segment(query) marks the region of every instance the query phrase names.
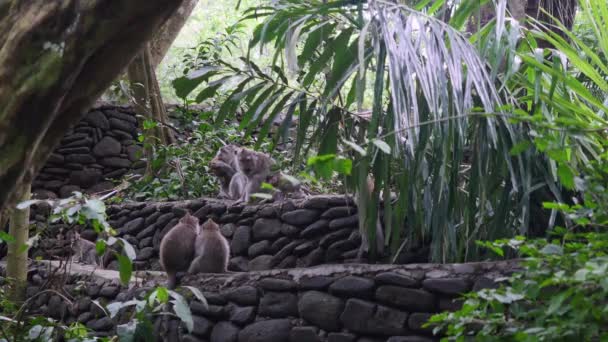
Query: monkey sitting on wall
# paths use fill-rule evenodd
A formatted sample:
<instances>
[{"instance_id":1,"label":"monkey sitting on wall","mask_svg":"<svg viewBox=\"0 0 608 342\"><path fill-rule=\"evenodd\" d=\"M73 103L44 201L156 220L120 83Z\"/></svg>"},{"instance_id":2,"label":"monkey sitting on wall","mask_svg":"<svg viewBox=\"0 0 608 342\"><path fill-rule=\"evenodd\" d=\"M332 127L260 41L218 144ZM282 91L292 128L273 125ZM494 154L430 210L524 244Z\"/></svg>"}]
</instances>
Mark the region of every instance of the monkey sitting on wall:
<instances>
[{"instance_id":1,"label":"monkey sitting on wall","mask_svg":"<svg viewBox=\"0 0 608 342\"><path fill-rule=\"evenodd\" d=\"M188 273L192 274L199 273L226 273L230 255L230 250L228 242L224 236L220 232L219 227L213 220L209 219L201 226L195 244L195 257L190 266Z\"/></svg>"},{"instance_id":2,"label":"monkey sitting on wall","mask_svg":"<svg viewBox=\"0 0 608 342\"><path fill-rule=\"evenodd\" d=\"M215 157L210 161L210 169L213 174L219 178L221 188L218 197L221 198L237 199L242 195L238 192L238 197L234 197L237 192L231 193L230 190L230 184L233 178L238 171L238 164L237 157L240 147L230 144L219 149Z\"/></svg>"},{"instance_id":3,"label":"monkey sitting on wall","mask_svg":"<svg viewBox=\"0 0 608 342\"><path fill-rule=\"evenodd\" d=\"M239 179L242 179L243 175L246 179L246 183L238 202L249 202L252 194L257 192L260 190L262 182L265 182L270 173L271 167L274 163L274 162L268 155L245 148L241 148L238 154L238 172L233 178L233 183L238 174Z\"/></svg>"},{"instance_id":4,"label":"monkey sitting on wall","mask_svg":"<svg viewBox=\"0 0 608 342\"><path fill-rule=\"evenodd\" d=\"M69 239L72 252L72 262L87 264L98 266L102 265L101 264L101 258L97 255L95 242L94 243L81 237L79 233L75 231L70 231L67 235L68 239Z\"/></svg>"},{"instance_id":5,"label":"monkey sitting on wall","mask_svg":"<svg viewBox=\"0 0 608 342\"><path fill-rule=\"evenodd\" d=\"M177 272L186 272L190 266L195 254L195 243L199 229L199 222L198 218L188 213L180 219L177 225L172 228L163 238L160 245L160 261L161 265L167 274L168 280L168 289L174 289L177 284Z\"/></svg>"},{"instance_id":6,"label":"monkey sitting on wall","mask_svg":"<svg viewBox=\"0 0 608 342\"><path fill-rule=\"evenodd\" d=\"M306 193L302 187L301 182L297 179L280 171L272 173L267 179L266 182L273 186L275 189L272 200L275 201L282 201L288 197L292 198L299 199L306 197Z\"/></svg>"}]
</instances>

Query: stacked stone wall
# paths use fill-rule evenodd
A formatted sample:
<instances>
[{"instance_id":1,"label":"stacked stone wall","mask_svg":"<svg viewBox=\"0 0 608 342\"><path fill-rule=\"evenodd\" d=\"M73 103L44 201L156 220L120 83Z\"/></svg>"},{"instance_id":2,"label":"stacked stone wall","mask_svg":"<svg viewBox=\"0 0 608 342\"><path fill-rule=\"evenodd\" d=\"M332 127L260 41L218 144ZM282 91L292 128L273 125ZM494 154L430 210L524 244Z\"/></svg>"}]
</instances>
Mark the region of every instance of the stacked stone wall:
<instances>
[{"instance_id":1,"label":"stacked stone wall","mask_svg":"<svg viewBox=\"0 0 608 342\"><path fill-rule=\"evenodd\" d=\"M358 231L357 209L351 197L339 196L316 196L301 200L295 200L259 205L234 205L229 202L209 199L169 202L131 203L109 206L107 210L109 224L116 229L118 237L122 237L134 246L137 253L135 267L139 270L161 270L158 259L160 242L164 236L186 212L191 212L202 221L211 218L220 224L222 234L229 240L231 251L229 270L236 271L265 270L279 268L310 267L323 264L351 262L355 260L361 241ZM56 241L55 237L60 228L67 228L65 224L50 224L48 238L44 243L47 247L34 251L34 256L40 256L46 259L59 253L51 247ZM31 217L41 227L47 224L48 208L37 206L31 212ZM84 228L81 232L81 236L94 242L98 236L93 230ZM117 269L116 261L107 266L111 269ZM49 255L38 254L47 251Z\"/></svg>"},{"instance_id":2,"label":"stacked stone wall","mask_svg":"<svg viewBox=\"0 0 608 342\"><path fill-rule=\"evenodd\" d=\"M39 198L69 197L73 191L94 193L106 190L113 187L111 180L118 179L131 170L145 167L144 162L140 160L140 147L137 143L138 129L138 122L134 111L128 107L101 105L90 110L76 126L67 133L61 141L60 146L55 149L33 183L32 188L34 195Z\"/></svg>"},{"instance_id":3,"label":"stacked stone wall","mask_svg":"<svg viewBox=\"0 0 608 342\"><path fill-rule=\"evenodd\" d=\"M183 284L198 288L204 294L209 304L207 308L184 288L178 289L188 300L194 323L194 331L188 331L175 317L168 323L163 339L168 341L255 342L316 342L363 341L418 342L439 340L431 330L422 326L433 313L458 309L460 305L459 295L467 291L496 286L495 279L508 275L516 269L516 262L501 262L441 265L426 264L410 265L327 265L304 269L278 270L220 275L205 274L183 278ZM138 285L133 284L128 288L122 287L117 280L93 279L89 276L70 275L61 290L63 297L46 289L54 282L48 282L48 269L41 267L30 272L28 294L31 301L30 313L43 315L68 323L77 321L84 324L98 336L114 335L117 324L128 323L130 312L127 308L111 319L101 307L113 302L141 298L157 283L163 284L164 280L138 280Z\"/></svg>"}]
</instances>

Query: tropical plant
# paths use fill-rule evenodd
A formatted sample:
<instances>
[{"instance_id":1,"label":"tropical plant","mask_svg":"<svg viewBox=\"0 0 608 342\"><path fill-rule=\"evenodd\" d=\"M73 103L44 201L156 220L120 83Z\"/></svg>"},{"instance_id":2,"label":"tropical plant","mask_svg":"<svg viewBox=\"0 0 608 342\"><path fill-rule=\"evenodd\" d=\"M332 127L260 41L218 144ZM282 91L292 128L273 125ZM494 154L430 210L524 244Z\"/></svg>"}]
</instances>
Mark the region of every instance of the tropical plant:
<instances>
[{"instance_id":1,"label":"tropical plant","mask_svg":"<svg viewBox=\"0 0 608 342\"><path fill-rule=\"evenodd\" d=\"M177 94L185 98L202 84L207 85L195 95L196 103L221 94L226 94L218 109L216 123L233 118L235 113L243 112L239 127L249 136L256 129L266 133L280 113L285 113L283 124L271 141L274 145L284 138L292 120L298 123L293 167L300 168L315 148L317 156L331 155L346 157L354 161L351 175L345 180L350 189L358 192L360 206L368 209L359 211L360 221L365 227L373 227L380 212L383 217L391 250L395 254L422 241L431 245L431 259L438 261L466 260L479 257L474 241L528 233L530 222L530 197L534 190L549 186L551 195L560 198L560 192L546 159L533 150L524 155L510 153L526 147L531 138L525 124L510 119L544 107L545 97L534 107L518 108L518 100L529 102L530 91L538 86L519 67L518 49L530 51L530 45L520 44L520 27L506 17L506 1L498 1L495 19L470 38L462 32L469 15L480 8L468 2L457 4L424 1L411 7L386 1L355 2L347 1L299 1L283 0L272 5L246 10L243 20L265 18L256 28L250 41L250 52L271 44L275 52L272 65L265 67L245 58L238 64L212 59L203 60L199 69L173 81ZM321 163L314 169L321 175L331 174L333 164ZM370 172L375 178L375 192L368 194L366 180ZM366 97L371 97L371 110L365 111ZM266 134L260 134L257 145L261 145ZM375 229L369 229L370 240L374 240ZM391 191L396 194L397 201L390 202ZM542 72L533 74L541 79L547 78ZM382 199L384 211L377 210Z\"/></svg>"}]
</instances>

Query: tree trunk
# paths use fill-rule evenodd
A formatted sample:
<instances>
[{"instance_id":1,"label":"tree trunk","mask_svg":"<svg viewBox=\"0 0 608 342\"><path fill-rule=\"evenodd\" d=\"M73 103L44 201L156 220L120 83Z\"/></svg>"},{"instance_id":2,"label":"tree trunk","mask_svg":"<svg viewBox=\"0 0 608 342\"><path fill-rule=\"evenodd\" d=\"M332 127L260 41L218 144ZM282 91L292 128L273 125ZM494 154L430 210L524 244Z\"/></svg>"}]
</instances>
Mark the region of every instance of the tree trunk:
<instances>
[{"instance_id":1,"label":"tree trunk","mask_svg":"<svg viewBox=\"0 0 608 342\"><path fill-rule=\"evenodd\" d=\"M25 210L13 209L10 214L9 233L15 240L8 244L8 250L6 274L10 284L9 291L9 298L14 302L21 303L25 298L25 292L27 277L27 265L28 251L27 244L29 229L29 214L30 210L28 206ZM29 183L21 186L18 190L18 202L29 200L30 194L31 184Z\"/></svg>"},{"instance_id":2,"label":"tree trunk","mask_svg":"<svg viewBox=\"0 0 608 342\"><path fill-rule=\"evenodd\" d=\"M193 11L199 0L184 0L182 4L174 14L161 28L150 43L151 61L152 66L156 69L165 56Z\"/></svg>"},{"instance_id":3,"label":"tree trunk","mask_svg":"<svg viewBox=\"0 0 608 342\"><path fill-rule=\"evenodd\" d=\"M182 0L151 1L145 0L114 1L110 0L90 0L85 3L78 0L11 0L7 10L6 0L0 7L0 38L0 96L0 190L0 209L17 200L15 188L24 182L24 178L32 179L45 162L67 130L78 122L84 113L129 63L135 55L181 4Z\"/></svg>"}]
</instances>

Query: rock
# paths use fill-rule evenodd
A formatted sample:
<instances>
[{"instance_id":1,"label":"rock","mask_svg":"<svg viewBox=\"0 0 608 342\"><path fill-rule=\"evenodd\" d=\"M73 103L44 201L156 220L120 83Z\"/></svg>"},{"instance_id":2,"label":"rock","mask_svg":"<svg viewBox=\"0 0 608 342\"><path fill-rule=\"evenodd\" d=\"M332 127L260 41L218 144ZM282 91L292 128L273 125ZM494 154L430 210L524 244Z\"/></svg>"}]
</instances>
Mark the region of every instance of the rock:
<instances>
[{"instance_id":1,"label":"rock","mask_svg":"<svg viewBox=\"0 0 608 342\"><path fill-rule=\"evenodd\" d=\"M118 119L126 121L134 125L138 124L137 123L137 119L134 112L126 111L126 113L124 108L122 112L112 109L110 109L105 111L107 115L113 118L118 118Z\"/></svg>"},{"instance_id":2,"label":"rock","mask_svg":"<svg viewBox=\"0 0 608 342\"><path fill-rule=\"evenodd\" d=\"M105 115L100 111L96 110L88 112L84 117L84 120L92 126L95 127L99 128L103 130L106 130L110 128L109 122Z\"/></svg>"},{"instance_id":3,"label":"rock","mask_svg":"<svg viewBox=\"0 0 608 342\"><path fill-rule=\"evenodd\" d=\"M251 306L247 307L240 307L235 305L231 305L229 312L230 312L229 316L229 320L234 323L240 325L244 325L249 323L253 321L255 317L256 311L256 307Z\"/></svg>"},{"instance_id":4,"label":"rock","mask_svg":"<svg viewBox=\"0 0 608 342\"><path fill-rule=\"evenodd\" d=\"M228 270L236 272L248 272L249 270L249 261L247 258L240 256L236 257L234 257L229 260Z\"/></svg>"},{"instance_id":5,"label":"rock","mask_svg":"<svg viewBox=\"0 0 608 342\"><path fill-rule=\"evenodd\" d=\"M73 185L63 185L59 190L59 195L61 198L65 198L70 197L73 195L73 192L81 192L82 190L79 186Z\"/></svg>"},{"instance_id":6,"label":"rock","mask_svg":"<svg viewBox=\"0 0 608 342\"><path fill-rule=\"evenodd\" d=\"M279 251L288 244L291 240L290 238L286 237L282 237L273 242L270 248L271 253L275 253Z\"/></svg>"},{"instance_id":7,"label":"rock","mask_svg":"<svg viewBox=\"0 0 608 342\"><path fill-rule=\"evenodd\" d=\"M292 242L283 247L280 251L275 254L274 259L275 262L279 262L285 258L291 255L291 254L295 248L301 241L292 241Z\"/></svg>"},{"instance_id":8,"label":"rock","mask_svg":"<svg viewBox=\"0 0 608 342\"><path fill-rule=\"evenodd\" d=\"M225 297L221 294L217 292L212 292L206 291L208 292L203 292L203 294L209 304L216 305L223 305L227 304L227 301Z\"/></svg>"},{"instance_id":9,"label":"rock","mask_svg":"<svg viewBox=\"0 0 608 342\"><path fill-rule=\"evenodd\" d=\"M282 225L280 221L276 219L272 219L260 218L255 221L253 228L253 240L256 241L271 239L270 240L277 238L281 233L281 227Z\"/></svg>"},{"instance_id":10,"label":"rock","mask_svg":"<svg viewBox=\"0 0 608 342\"><path fill-rule=\"evenodd\" d=\"M90 312L83 312L82 314L78 315L77 320L79 322L83 324L85 324L94 318L92 313Z\"/></svg>"},{"instance_id":11,"label":"rock","mask_svg":"<svg viewBox=\"0 0 608 342\"><path fill-rule=\"evenodd\" d=\"M442 278L440 279L425 279L422 283L423 287L428 290L432 292L443 294L452 295L462 294L468 292L471 288L470 282L462 278Z\"/></svg>"},{"instance_id":12,"label":"rock","mask_svg":"<svg viewBox=\"0 0 608 342\"><path fill-rule=\"evenodd\" d=\"M272 320L258 321L246 327L239 332L238 342L242 342L288 342L291 328L291 322L287 319L274 319Z\"/></svg>"},{"instance_id":13,"label":"rock","mask_svg":"<svg viewBox=\"0 0 608 342\"><path fill-rule=\"evenodd\" d=\"M259 297L258 291L255 287L251 286L242 286L236 288L230 289L223 292L222 291L222 295L228 300L237 304L242 305L257 305Z\"/></svg>"},{"instance_id":14,"label":"rock","mask_svg":"<svg viewBox=\"0 0 608 342\"><path fill-rule=\"evenodd\" d=\"M289 237L293 237L297 235L300 231L300 228L287 224L283 223L281 226L281 233Z\"/></svg>"},{"instance_id":15,"label":"rock","mask_svg":"<svg viewBox=\"0 0 608 342\"><path fill-rule=\"evenodd\" d=\"M357 227L358 225L358 215L356 214L351 216L339 218L334 219L329 222L329 228L333 230L339 229L345 227Z\"/></svg>"},{"instance_id":16,"label":"rock","mask_svg":"<svg viewBox=\"0 0 608 342\"><path fill-rule=\"evenodd\" d=\"M171 209L172 214L177 218L181 218L187 214L188 213L188 209L183 207L175 206Z\"/></svg>"},{"instance_id":17,"label":"rock","mask_svg":"<svg viewBox=\"0 0 608 342\"><path fill-rule=\"evenodd\" d=\"M472 291L477 292L483 289L496 289L499 287L499 283L490 278L486 277L479 277L475 282Z\"/></svg>"},{"instance_id":18,"label":"rock","mask_svg":"<svg viewBox=\"0 0 608 342\"><path fill-rule=\"evenodd\" d=\"M89 147L85 146L80 146L82 147L61 148L56 151L58 152L65 156L65 155L76 154L89 154L91 150L90 149Z\"/></svg>"},{"instance_id":19,"label":"rock","mask_svg":"<svg viewBox=\"0 0 608 342\"><path fill-rule=\"evenodd\" d=\"M38 189L34 191L32 195L32 198L37 199L55 199L57 198L57 194L56 194L52 191L42 189Z\"/></svg>"},{"instance_id":20,"label":"rock","mask_svg":"<svg viewBox=\"0 0 608 342\"><path fill-rule=\"evenodd\" d=\"M120 229L120 232L124 235L128 234L131 235L135 235L141 231L144 227L144 218L139 217L128 222Z\"/></svg>"},{"instance_id":21,"label":"rock","mask_svg":"<svg viewBox=\"0 0 608 342\"><path fill-rule=\"evenodd\" d=\"M111 137L107 136L102 139L94 146L93 150L93 154L98 157L102 157L117 156L121 153L122 147L119 141Z\"/></svg>"},{"instance_id":22,"label":"rock","mask_svg":"<svg viewBox=\"0 0 608 342\"><path fill-rule=\"evenodd\" d=\"M233 223L238 221L240 217L239 214L233 213L226 213L222 215L219 220L219 223L223 224L226 223Z\"/></svg>"},{"instance_id":23,"label":"rock","mask_svg":"<svg viewBox=\"0 0 608 342\"><path fill-rule=\"evenodd\" d=\"M151 247L146 247L142 249L141 249L137 255L136 261L145 261L151 259L154 255L155 253L153 248Z\"/></svg>"},{"instance_id":24,"label":"rock","mask_svg":"<svg viewBox=\"0 0 608 342\"><path fill-rule=\"evenodd\" d=\"M113 299L117 296L120 291L120 288L116 286L106 286L102 287L98 295L109 299Z\"/></svg>"},{"instance_id":25,"label":"rock","mask_svg":"<svg viewBox=\"0 0 608 342\"><path fill-rule=\"evenodd\" d=\"M298 310L301 318L314 325L319 327L324 330L329 331L339 331L341 327L339 318L344 308L344 303L341 299L325 293L316 291L308 291L302 295L298 303Z\"/></svg>"},{"instance_id":26,"label":"rock","mask_svg":"<svg viewBox=\"0 0 608 342\"><path fill-rule=\"evenodd\" d=\"M424 290L404 288L390 285L385 285L379 287L376 291L376 299L384 304L397 307L409 312L436 312L436 301L434 296L430 293Z\"/></svg>"},{"instance_id":27,"label":"rock","mask_svg":"<svg viewBox=\"0 0 608 342\"><path fill-rule=\"evenodd\" d=\"M86 135L88 134L84 134L85 136L85 138L79 139L66 144L63 144L62 142L62 148L67 148L85 146L91 146L93 142L93 140Z\"/></svg>"},{"instance_id":28,"label":"rock","mask_svg":"<svg viewBox=\"0 0 608 342\"><path fill-rule=\"evenodd\" d=\"M135 125L127 121L122 120L117 118L110 118L109 123L111 128L117 129L120 130L127 132L131 132L135 130Z\"/></svg>"},{"instance_id":29,"label":"rock","mask_svg":"<svg viewBox=\"0 0 608 342\"><path fill-rule=\"evenodd\" d=\"M413 331L420 332L432 333L433 328L423 328L423 325L428 322L428 321L432 315L433 314L425 313L411 313L408 320L408 328Z\"/></svg>"},{"instance_id":30,"label":"rock","mask_svg":"<svg viewBox=\"0 0 608 342\"><path fill-rule=\"evenodd\" d=\"M332 219L344 217L353 215L353 214L357 213L357 208L353 206L342 206L340 207L333 207L325 211L321 216L321 218L326 219Z\"/></svg>"},{"instance_id":31,"label":"rock","mask_svg":"<svg viewBox=\"0 0 608 342\"><path fill-rule=\"evenodd\" d=\"M245 254L248 250L250 244L251 234L251 229L246 226L240 226L236 229L230 244L230 248L233 255L241 255Z\"/></svg>"},{"instance_id":32,"label":"rock","mask_svg":"<svg viewBox=\"0 0 608 342\"><path fill-rule=\"evenodd\" d=\"M237 228L235 224L230 223L221 226L220 230L223 236L227 238L231 238L235 232L236 228Z\"/></svg>"},{"instance_id":33,"label":"rock","mask_svg":"<svg viewBox=\"0 0 608 342\"><path fill-rule=\"evenodd\" d=\"M432 342L437 341L434 339L421 336L392 336L386 341L389 342Z\"/></svg>"},{"instance_id":34,"label":"rock","mask_svg":"<svg viewBox=\"0 0 608 342\"><path fill-rule=\"evenodd\" d=\"M320 217L320 213L316 210L306 209L297 209L292 211L284 213L281 217L282 221L286 222L288 224L296 226L305 226L310 224L316 221Z\"/></svg>"},{"instance_id":35,"label":"rock","mask_svg":"<svg viewBox=\"0 0 608 342\"><path fill-rule=\"evenodd\" d=\"M356 338L356 335L349 333L341 332L343 333L329 333L327 337L327 342L354 342Z\"/></svg>"},{"instance_id":36,"label":"rock","mask_svg":"<svg viewBox=\"0 0 608 342\"><path fill-rule=\"evenodd\" d=\"M120 168L125 168L127 169L131 167L131 161L127 159L118 157L107 157L102 159L101 158L100 164L107 167Z\"/></svg>"},{"instance_id":37,"label":"rock","mask_svg":"<svg viewBox=\"0 0 608 342\"><path fill-rule=\"evenodd\" d=\"M58 295L54 295L49 299L48 306L48 315L54 319L61 320L65 318L68 312L68 308L66 304L62 298Z\"/></svg>"},{"instance_id":38,"label":"rock","mask_svg":"<svg viewBox=\"0 0 608 342\"><path fill-rule=\"evenodd\" d=\"M239 330L239 328L233 324L229 322L223 321L219 321L221 322L216 323L211 333L210 342L237 342Z\"/></svg>"},{"instance_id":39,"label":"rock","mask_svg":"<svg viewBox=\"0 0 608 342\"><path fill-rule=\"evenodd\" d=\"M187 335L182 335L179 337L179 341L182 342L205 342L205 341L195 336L190 334L185 334Z\"/></svg>"},{"instance_id":40,"label":"rock","mask_svg":"<svg viewBox=\"0 0 608 342\"><path fill-rule=\"evenodd\" d=\"M319 241L319 245L322 247L326 248L335 242L338 241L346 239L351 233L354 230L350 228L345 228L340 230L339 230L326 235Z\"/></svg>"},{"instance_id":41,"label":"rock","mask_svg":"<svg viewBox=\"0 0 608 342\"><path fill-rule=\"evenodd\" d=\"M259 210L259 206L255 205L250 205L243 207L241 211L240 210L241 216L242 217L246 217L255 216L258 210Z\"/></svg>"},{"instance_id":42,"label":"rock","mask_svg":"<svg viewBox=\"0 0 608 342\"><path fill-rule=\"evenodd\" d=\"M340 260L342 253L346 252L350 250L356 249L360 246L357 243L351 240L342 240L334 243L329 246L327 250L326 257L326 261L330 262Z\"/></svg>"},{"instance_id":43,"label":"rock","mask_svg":"<svg viewBox=\"0 0 608 342\"><path fill-rule=\"evenodd\" d=\"M307 256L298 260L299 262L300 267L307 267L319 265L323 263L324 262L324 258L325 252L322 248L319 247L310 252Z\"/></svg>"},{"instance_id":44,"label":"rock","mask_svg":"<svg viewBox=\"0 0 608 342\"><path fill-rule=\"evenodd\" d=\"M267 239L262 241L258 242L251 245L248 250L248 255L250 258L254 258L258 256L268 252L270 249L270 243Z\"/></svg>"},{"instance_id":45,"label":"rock","mask_svg":"<svg viewBox=\"0 0 608 342\"><path fill-rule=\"evenodd\" d=\"M66 158L62 155L57 153L52 153L47 160L47 163L58 164L60 165L64 163L65 159Z\"/></svg>"},{"instance_id":46,"label":"rock","mask_svg":"<svg viewBox=\"0 0 608 342\"><path fill-rule=\"evenodd\" d=\"M266 206L259 210L258 215L259 217L268 218L277 218L280 212L279 208L278 208L274 206Z\"/></svg>"},{"instance_id":47,"label":"rock","mask_svg":"<svg viewBox=\"0 0 608 342\"><path fill-rule=\"evenodd\" d=\"M192 301L190 306L192 313L206 317L209 317L215 319L222 319L227 317L227 313L224 306L218 305L205 305L200 302L196 301Z\"/></svg>"},{"instance_id":48,"label":"rock","mask_svg":"<svg viewBox=\"0 0 608 342\"><path fill-rule=\"evenodd\" d=\"M318 328L313 326L305 326L301 327L295 327L291 329L289 341L292 342L321 342L321 339L318 334Z\"/></svg>"},{"instance_id":49,"label":"rock","mask_svg":"<svg viewBox=\"0 0 608 342\"><path fill-rule=\"evenodd\" d=\"M174 217L173 213L172 212L168 212L168 213L161 214L156 221L156 225L159 227L164 227L168 225ZM175 225L177 224L178 220L176 219L174 224L173 224L170 226L171 228Z\"/></svg>"},{"instance_id":50,"label":"rock","mask_svg":"<svg viewBox=\"0 0 608 342\"><path fill-rule=\"evenodd\" d=\"M301 256L306 254L314 249L316 245L316 243L312 241L307 241L295 247L293 251L293 254L297 256Z\"/></svg>"},{"instance_id":51,"label":"rock","mask_svg":"<svg viewBox=\"0 0 608 342\"><path fill-rule=\"evenodd\" d=\"M210 332L213 326L213 323L207 319L203 317L195 315L192 316L194 325L192 326L194 327L191 333L197 336L202 337L207 337Z\"/></svg>"},{"instance_id":52,"label":"rock","mask_svg":"<svg viewBox=\"0 0 608 342\"><path fill-rule=\"evenodd\" d=\"M201 208L194 213L194 216L198 217L202 221L207 219L208 217L213 215L217 217L221 217L225 213L227 208L225 204L220 202L209 202Z\"/></svg>"},{"instance_id":53,"label":"rock","mask_svg":"<svg viewBox=\"0 0 608 342\"><path fill-rule=\"evenodd\" d=\"M80 171L75 171L71 172L69 182L72 184L79 186L83 188L87 188L92 186L96 184L101 178L102 174L99 170L93 169L88 169Z\"/></svg>"},{"instance_id":54,"label":"rock","mask_svg":"<svg viewBox=\"0 0 608 342\"><path fill-rule=\"evenodd\" d=\"M313 277L305 277L301 278L298 285L299 289L304 290L323 290L327 288L334 281L334 277L324 276L315 276Z\"/></svg>"},{"instance_id":55,"label":"rock","mask_svg":"<svg viewBox=\"0 0 608 342\"><path fill-rule=\"evenodd\" d=\"M461 309L463 305L463 300L456 297L440 297L438 307L439 305L439 311L456 311Z\"/></svg>"},{"instance_id":56,"label":"rock","mask_svg":"<svg viewBox=\"0 0 608 342\"><path fill-rule=\"evenodd\" d=\"M141 240L145 238L153 236L157 229L158 229L156 224L153 224L147 227L143 230L138 233L137 232L136 238L139 240Z\"/></svg>"},{"instance_id":57,"label":"rock","mask_svg":"<svg viewBox=\"0 0 608 342\"><path fill-rule=\"evenodd\" d=\"M126 147L126 151L128 158L131 162L134 162L141 159L142 157L142 150L140 146L136 145L131 145Z\"/></svg>"},{"instance_id":58,"label":"rock","mask_svg":"<svg viewBox=\"0 0 608 342\"><path fill-rule=\"evenodd\" d=\"M383 306L357 299L349 299L346 303L344 311L340 317L341 321L348 330L357 333L388 336L403 335L406 331L405 327L407 323L407 313L392 309Z\"/></svg>"},{"instance_id":59,"label":"rock","mask_svg":"<svg viewBox=\"0 0 608 342\"><path fill-rule=\"evenodd\" d=\"M96 320L94 320L87 322L86 326L90 329L96 331L108 331L112 329L113 329L114 325L111 319L112 318L110 318L106 316Z\"/></svg>"},{"instance_id":60,"label":"rock","mask_svg":"<svg viewBox=\"0 0 608 342\"><path fill-rule=\"evenodd\" d=\"M297 258L294 256L289 256L280 261L278 265L276 265L275 269L284 269L293 268L295 267L297 262Z\"/></svg>"},{"instance_id":61,"label":"rock","mask_svg":"<svg viewBox=\"0 0 608 342\"><path fill-rule=\"evenodd\" d=\"M114 184L112 182L108 181L105 181L95 184L87 189L87 193L92 194L107 191L114 188Z\"/></svg>"},{"instance_id":62,"label":"rock","mask_svg":"<svg viewBox=\"0 0 608 342\"><path fill-rule=\"evenodd\" d=\"M346 276L335 281L329 288L329 292L338 296L349 297L368 298L372 297L374 285L374 281L366 278L353 276Z\"/></svg>"},{"instance_id":63,"label":"rock","mask_svg":"<svg viewBox=\"0 0 608 342\"><path fill-rule=\"evenodd\" d=\"M328 225L330 223L326 220L320 220L313 223L308 226L303 230L300 233L300 237L303 238L308 238L319 235L327 231Z\"/></svg>"},{"instance_id":64,"label":"rock","mask_svg":"<svg viewBox=\"0 0 608 342\"><path fill-rule=\"evenodd\" d=\"M320 209L324 210L328 208L329 204L329 199L325 196L312 196L305 200L302 204L303 208L310 209Z\"/></svg>"},{"instance_id":65,"label":"rock","mask_svg":"<svg viewBox=\"0 0 608 342\"><path fill-rule=\"evenodd\" d=\"M414 287L418 286L419 282L415 279L410 277L393 272L386 272L378 274L374 277L375 281L380 285L395 285L405 287Z\"/></svg>"},{"instance_id":66,"label":"rock","mask_svg":"<svg viewBox=\"0 0 608 342\"><path fill-rule=\"evenodd\" d=\"M249 261L249 266L248 266L250 271L254 271L267 270L272 269L275 263L275 258L271 255L260 255L253 259L254 260Z\"/></svg>"},{"instance_id":67,"label":"rock","mask_svg":"<svg viewBox=\"0 0 608 342\"><path fill-rule=\"evenodd\" d=\"M95 163L96 159L90 155L88 154L70 154L65 156L65 162L68 163L89 164Z\"/></svg>"},{"instance_id":68,"label":"rock","mask_svg":"<svg viewBox=\"0 0 608 342\"><path fill-rule=\"evenodd\" d=\"M46 167L41 171L53 175L53 178L58 178L56 177L57 175L62 176L67 175L69 172L70 171L62 167ZM62 183L63 185L63 180Z\"/></svg>"},{"instance_id":69,"label":"rock","mask_svg":"<svg viewBox=\"0 0 608 342\"><path fill-rule=\"evenodd\" d=\"M260 316L275 318L284 318L289 316L296 317L298 316L298 301L296 295L288 292L278 292L268 291L261 297L258 314Z\"/></svg>"},{"instance_id":70,"label":"rock","mask_svg":"<svg viewBox=\"0 0 608 342\"><path fill-rule=\"evenodd\" d=\"M145 223L144 221L145 226L149 226L157 221L158 218L162 215L164 215L160 212L157 211L146 217L145 218ZM162 227L162 225L159 225L159 227Z\"/></svg>"},{"instance_id":71,"label":"rock","mask_svg":"<svg viewBox=\"0 0 608 342\"><path fill-rule=\"evenodd\" d=\"M258 284L262 289L272 291L288 291L292 290L296 288L296 284L294 281L286 279L269 278L265 278L258 281Z\"/></svg>"},{"instance_id":72,"label":"rock","mask_svg":"<svg viewBox=\"0 0 608 342\"><path fill-rule=\"evenodd\" d=\"M128 169L126 168L120 168L122 169L117 169L113 171L109 172L103 174L103 177L107 179L114 179L118 178L122 176L128 172Z\"/></svg>"}]
</instances>

